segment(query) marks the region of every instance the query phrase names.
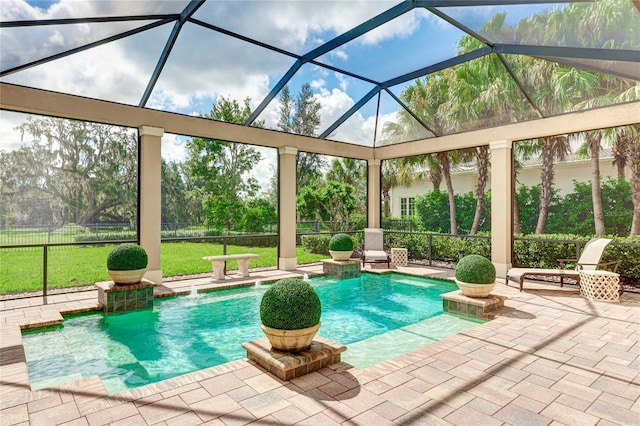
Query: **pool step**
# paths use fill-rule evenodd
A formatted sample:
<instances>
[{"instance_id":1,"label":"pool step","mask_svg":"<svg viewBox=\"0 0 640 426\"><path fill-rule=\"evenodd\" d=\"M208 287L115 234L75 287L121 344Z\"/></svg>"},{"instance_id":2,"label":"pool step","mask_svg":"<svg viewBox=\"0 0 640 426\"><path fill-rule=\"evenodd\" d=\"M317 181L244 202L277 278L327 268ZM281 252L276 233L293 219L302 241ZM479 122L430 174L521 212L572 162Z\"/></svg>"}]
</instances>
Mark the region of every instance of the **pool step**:
<instances>
[{"instance_id":1,"label":"pool step","mask_svg":"<svg viewBox=\"0 0 640 426\"><path fill-rule=\"evenodd\" d=\"M468 297L463 295L460 290L451 292L440 295L443 300L443 311L455 314L478 318L489 319L493 319L495 311L503 307L506 297L492 294L485 298L473 297Z\"/></svg>"}]
</instances>

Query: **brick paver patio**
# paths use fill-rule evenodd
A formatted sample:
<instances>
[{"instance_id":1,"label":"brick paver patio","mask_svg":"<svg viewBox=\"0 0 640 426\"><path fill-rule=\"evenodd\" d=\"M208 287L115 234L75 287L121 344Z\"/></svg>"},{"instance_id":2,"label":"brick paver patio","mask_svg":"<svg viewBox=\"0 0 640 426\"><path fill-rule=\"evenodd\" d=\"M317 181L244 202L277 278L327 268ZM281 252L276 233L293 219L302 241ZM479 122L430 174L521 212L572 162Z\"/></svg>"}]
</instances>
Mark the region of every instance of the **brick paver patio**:
<instances>
[{"instance_id":1,"label":"brick paver patio","mask_svg":"<svg viewBox=\"0 0 640 426\"><path fill-rule=\"evenodd\" d=\"M500 282L493 293L509 297L495 319L453 336L364 370L341 363L290 381L282 381L245 359L109 396L97 376L50 389L30 391L19 326L57 322L61 312L97 309L96 291L49 296L45 305L41 297L0 302L0 424L5 425L23 424L42 425L138 425L155 424L178 425L214 424L223 425L274 425L289 424L312 425L429 425L434 424L477 425L640 425L640 294L625 293L618 303L591 301L580 296L575 288L527 282L523 293ZM210 278L165 283L163 291L188 293L193 286L202 289L216 286ZM399 270L415 274L448 277L452 271L410 266ZM250 279L275 280L291 274L280 271L259 271ZM318 272L317 265L297 271L312 274ZM225 281L236 285L242 279L234 278Z\"/></svg>"}]
</instances>

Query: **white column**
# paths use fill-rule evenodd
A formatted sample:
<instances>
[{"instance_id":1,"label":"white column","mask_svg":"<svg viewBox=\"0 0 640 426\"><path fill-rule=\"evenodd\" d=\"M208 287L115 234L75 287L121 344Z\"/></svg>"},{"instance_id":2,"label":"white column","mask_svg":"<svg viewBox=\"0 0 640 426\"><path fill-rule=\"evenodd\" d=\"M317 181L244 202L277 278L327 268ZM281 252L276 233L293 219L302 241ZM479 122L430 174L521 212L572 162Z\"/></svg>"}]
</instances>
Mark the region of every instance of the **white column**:
<instances>
[{"instance_id":1,"label":"white column","mask_svg":"<svg viewBox=\"0 0 640 426\"><path fill-rule=\"evenodd\" d=\"M381 163L380 159L370 159L368 162L367 187L367 214L368 222L367 226L371 228L379 228L381 225L381 207L380 203L381 199Z\"/></svg>"},{"instance_id":2,"label":"white column","mask_svg":"<svg viewBox=\"0 0 640 426\"><path fill-rule=\"evenodd\" d=\"M297 149L292 147L280 147L279 152L279 212L278 216L279 226L279 243L278 266L279 270L295 270L297 267L296 244L296 161Z\"/></svg>"},{"instance_id":3,"label":"white column","mask_svg":"<svg viewBox=\"0 0 640 426\"><path fill-rule=\"evenodd\" d=\"M512 175L513 160L512 155L512 141L508 140L490 142L489 146L491 154L491 259L495 266L498 277L505 278L507 270L512 267L512 223L513 219L512 208L513 204Z\"/></svg>"},{"instance_id":4,"label":"white column","mask_svg":"<svg viewBox=\"0 0 640 426\"><path fill-rule=\"evenodd\" d=\"M162 280L161 259L161 140L165 129L146 126L141 126L139 130L140 155L139 175L139 213L140 221L139 225L140 244L147 252L149 260L145 278L157 284L161 284Z\"/></svg>"}]
</instances>

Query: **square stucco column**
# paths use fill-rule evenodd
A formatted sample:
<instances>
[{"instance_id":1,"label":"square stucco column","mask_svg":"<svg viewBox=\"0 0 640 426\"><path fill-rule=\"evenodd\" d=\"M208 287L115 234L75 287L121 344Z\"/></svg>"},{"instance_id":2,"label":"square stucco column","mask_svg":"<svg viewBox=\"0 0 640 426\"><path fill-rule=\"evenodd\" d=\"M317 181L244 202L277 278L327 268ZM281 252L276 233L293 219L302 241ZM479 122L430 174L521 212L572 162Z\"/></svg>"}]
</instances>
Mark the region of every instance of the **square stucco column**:
<instances>
[{"instance_id":1,"label":"square stucco column","mask_svg":"<svg viewBox=\"0 0 640 426\"><path fill-rule=\"evenodd\" d=\"M381 208L380 204L381 198L381 163L380 159L370 159L368 162L367 187L367 223L369 228L379 228L381 225Z\"/></svg>"},{"instance_id":2,"label":"square stucco column","mask_svg":"<svg viewBox=\"0 0 640 426\"><path fill-rule=\"evenodd\" d=\"M512 222L513 218L512 209L513 204L512 177L513 160L512 155L512 140L490 142L491 163L491 259L495 266L498 277L505 278L507 270L512 267Z\"/></svg>"},{"instance_id":3,"label":"square stucco column","mask_svg":"<svg viewBox=\"0 0 640 426\"><path fill-rule=\"evenodd\" d=\"M139 130L140 156L139 173L139 225L140 244L146 251L148 255L148 266L144 277L155 284L161 284L162 280L161 259L161 139L164 133L163 129L154 127L142 126Z\"/></svg>"},{"instance_id":4,"label":"square stucco column","mask_svg":"<svg viewBox=\"0 0 640 426\"><path fill-rule=\"evenodd\" d=\"M290 147L281 147L279 150L279 212L278 216L279 224L279 241L278 268L281 270L294 270L297 268L296 245L296 161L297 149Z\"/></svg>"}]
</instances>

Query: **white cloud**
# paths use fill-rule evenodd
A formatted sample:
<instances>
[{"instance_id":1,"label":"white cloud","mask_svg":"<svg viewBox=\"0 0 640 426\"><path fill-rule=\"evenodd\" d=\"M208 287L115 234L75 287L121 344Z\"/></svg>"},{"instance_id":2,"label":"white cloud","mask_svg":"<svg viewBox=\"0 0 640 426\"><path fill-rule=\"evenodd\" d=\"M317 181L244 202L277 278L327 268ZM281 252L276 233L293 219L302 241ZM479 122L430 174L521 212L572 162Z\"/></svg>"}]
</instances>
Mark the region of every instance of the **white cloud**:
<instances>
[{"instance_id":1,"label":"white cloud","mask_svg":"<svg viewBox=\"0 0 640 426\"><path fill-rule=\"evenodd\" d=\"M271 177L273 176L274 170L277 170L277 160L278 152L275 148L255 147L260 153L262 157L261 161L256 164L250 173L252 177L256 178L262 190L267 190L271 184Z\"/></svg>"},{"instance_id":2,"label":"white cloud","mask_svg":"<svg viewBox=\"0 0 640 426\"><path fill-rule=\"evenodd\" d=\"M330 91L326 89L315 95L315 97L321 105L322 107L320 111L321 119L321 123L328 125L334 122L339 118L350 108L355 104L354 100L346 93L336 88L335 88Z\"/></svg>"},{"instance_id":3,"label":"white cloud","mask_svg":"<svg viewBox=\"0 0 640 426\"><path fill-rule=\"evenodd\" d=\"M317 80L313 80L310 84L311 88L318 90L320 90L326 86L326 81L322 79L318 79Z\"/></svg>"},{"instance_id":4,"label":"white cloud","mask_svg":"<svg viewBox=\"0 0 640 426\"><path fill-rule=\"evenodd\" d=\"M12 111L0 110L0 151L10 152L19 149L22 144L20 132L14 129L18 126L26 121L28 114L13 112Z\"/></svg>"},{"instance_id":5,"label":"white cloud","mask_svg":"<svg viewBox=\"0 0 640 426\"><path fill-rule=\"evenodd\" d=\"M398 121L397 114L396 112L392 112L387 114L380 114L378 117L378 123L376 135L376 145L378 146L383 138L383 134L382 131L384 126L386 122L397 123Z\"/></svg>"},{"instance_id":6,"label":"white cloud","mask_svg":"<svg viewBox=\"0 0 640 426\"><path fill-rule=\"evenodd\" d=\"M339 60L343 62L345 62L350 58L344 49L345 48L340 48L333 50L330 52L330 56Z\"/></svg>"},{"instance_id":7,"label":"white cloud","mask_svg":"<svg viewBox=\"0 0 640 426\"><path fill-rule=\"evenodd\" d=\"M414 33L419 28L420 22L420 17L415 10L406 13L395 19L368 32L361 38L361 42L366 45L378 44L383 41L397 37L405 38Z\"/></svg>"},{"instance_id":8,"label":"white cloud","mask_svg":"<svg viewBox=\"0 0 640 426\"><path fill-rule=\"evenodd\" d=\"M267 1L259 2L233 2L207 1L194 17L230 30L247 35L252 38L298 53L305 53L334 37L349 30L389 8L395 5L398 1L371 1L365 0L337 1L324 0L320 1L284 1L276 3Z\"/></svg>"},{"instance_id":9,"label":"white cloud","mask_svg":"<svg viewBox=\"0 0 640 426\"><path fill-rule=\"evenodd\" d=\"M186 152L185 145L187 138L183 136L169 133L165 133L162 137L161 142L161 148L162 158L167 161L176 162L183 162L186 158Z\"/></svg>"},{"instance_id":10,"label":"white cloud","mask_svg":"<svg viewBox=\"0 0 640 426\"><path fill-rule=\"evenodd\" d=\"M55 31L49 38L49 40L48 40L51 45L64 47L64 37L59 31Z\"/></svg>"},{"instance_id":11,"label":"white cloud","mask_svg":"<svg viewBox=\"0 0 640 426\"><path fill-rule=\"evenodd\" d=\"M376 126L376 119L375 115L363 116L361 111L356 111L329 136L329 139L369 146L373 144L374 129ZM325 89L318 94L316 94L316 98L322 106L320 113L322 123L325 128L337 120L355 104L354 100L345 92L337 88L330 90ZM379 140L383 124L388 121L394 122L397 120L395 111L387 114L383 114L379 116L377 134Z\"/></svg>"},{"instance_id":12,"label":"white cloud","mask_svg":"<svg viewBox=\"0 0 640 426\"><path fill-rule=\"evenodd\" d=\"M346 91L348 89L349 85L349 81L344 75L339 73L335 73L335 76L339 83L339 86L342 91Z\"/></svg>"}]
</instances>

